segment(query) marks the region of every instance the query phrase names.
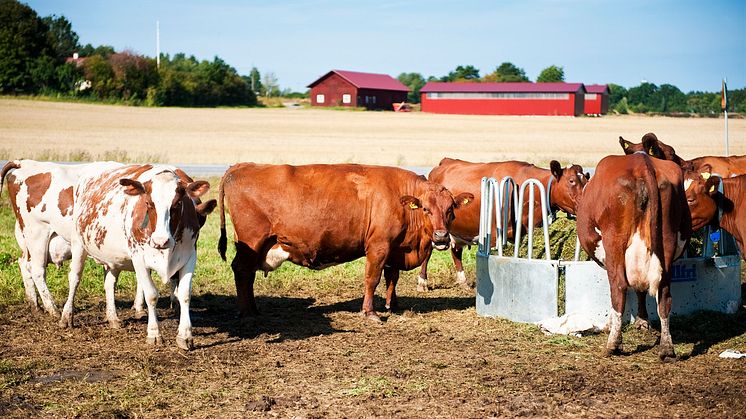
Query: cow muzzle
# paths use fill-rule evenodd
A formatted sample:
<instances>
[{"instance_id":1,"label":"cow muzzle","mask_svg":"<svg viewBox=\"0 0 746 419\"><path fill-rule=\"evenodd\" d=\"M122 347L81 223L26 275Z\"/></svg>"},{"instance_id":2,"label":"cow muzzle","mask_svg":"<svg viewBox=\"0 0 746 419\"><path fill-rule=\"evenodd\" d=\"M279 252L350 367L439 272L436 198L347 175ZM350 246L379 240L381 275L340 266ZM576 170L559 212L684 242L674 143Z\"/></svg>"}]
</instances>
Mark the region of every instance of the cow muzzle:
<instances>
[{"instance_id":1,"label":"cow muzzle","mask_svg":"<svg viewBox=\"0 0 746 419\"><path fill-rule=\"evenodd\" d=\"M446 230L436 230L433 234L432 242L434 247L438 250L445 250L449 248L450 244L450 236Z\"/></svg>"},{"instance_id":2,"label":"cow muzzle","mask_svg":"<svg viewBox=\"0 0 746 419\"><path fill-rule=\"evenodd\" d=\"M173 246L173 239L168 236L152 236L151 239L152 246L156 249L162 250L167 249Z\"/></svg>"}]
</instances>

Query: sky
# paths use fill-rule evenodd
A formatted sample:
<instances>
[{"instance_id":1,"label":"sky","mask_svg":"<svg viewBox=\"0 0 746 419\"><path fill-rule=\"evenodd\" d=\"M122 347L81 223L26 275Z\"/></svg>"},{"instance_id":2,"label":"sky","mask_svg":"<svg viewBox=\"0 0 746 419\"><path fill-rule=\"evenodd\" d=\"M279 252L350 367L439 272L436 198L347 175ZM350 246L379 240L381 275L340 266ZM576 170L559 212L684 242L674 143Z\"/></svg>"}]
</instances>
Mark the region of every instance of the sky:
<instances>
[{"instance_id":1,"label":"sky","mask_svg":"<svg viewBox=\"0 0 746 419\"><path fill-rule=\"evenodd\" d=\"M193 0L129 1L79 0L23 0L41 16L66 16L84 44L113 46L118 52L127 49L153 58L156 54L156 21L160 22L160 52L172 55L180 52L211 61L216 55L246 76L254 66L263 74L273 72L282 88L300 91L330 70L335 69L389 74L394 77L404 72L416 72L425 76L443 76L460 65L474 65L483 77L506 60L524 69L529 78L534 81L542 69L552 65L563 67L566 81L593 84L615 83L630 88L646 81L657 84L672 84L684 91L720 91L722 78L727 78L729 89L746 88L746 0L621 0L497 0L493 1L395 0L291 0L285 1Z\"/></svg>"}]
</instances>

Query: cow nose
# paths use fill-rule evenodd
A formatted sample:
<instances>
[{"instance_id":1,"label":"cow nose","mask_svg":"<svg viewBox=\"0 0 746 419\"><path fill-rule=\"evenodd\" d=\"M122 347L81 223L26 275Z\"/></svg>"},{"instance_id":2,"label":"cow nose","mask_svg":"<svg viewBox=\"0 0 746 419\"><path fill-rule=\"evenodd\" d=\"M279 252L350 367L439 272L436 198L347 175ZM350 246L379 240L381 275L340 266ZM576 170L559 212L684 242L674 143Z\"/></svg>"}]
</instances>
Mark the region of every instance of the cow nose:
<instances>
[{"instance_id":1,"label":"cow nose","mask_svg":"<svg viewBox=\"0 0 746 419\"><path fill-rule=\"evenodd\" d=\"M445 241L448 237L448 231L446 230L436 230L434 233L434 239L439 242L441 241Z\"/></svg>"},{"instance_id":2,"label":"cow nose","mask_svg":"<svg viewBox=\"0 0 746 419\"><path fill-rule=\"evenodd\" d=\"M151 241L152 239L153 246L157 249L165 249L170 247L172 241L170 237L168 236L152 236Z\"/></svg>"}]
</instances>

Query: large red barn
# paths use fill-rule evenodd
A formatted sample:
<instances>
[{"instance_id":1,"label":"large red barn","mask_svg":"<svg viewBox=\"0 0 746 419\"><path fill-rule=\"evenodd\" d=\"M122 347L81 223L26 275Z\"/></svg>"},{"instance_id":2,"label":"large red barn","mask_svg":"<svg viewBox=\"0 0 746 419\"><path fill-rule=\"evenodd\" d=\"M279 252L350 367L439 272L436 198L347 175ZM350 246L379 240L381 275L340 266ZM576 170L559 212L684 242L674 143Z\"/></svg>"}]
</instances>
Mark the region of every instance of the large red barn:
<instances>
[{"instance_id":1,"label":"large red barn","mask_svg":"<svg viewBox=\"0 0 746 419\"><path fill-rule=\"evenodd\" d=\"M599 115L608 113L609 103L609 90L608 86L604 84L602 85L586 85L585 104L585 109L584 113L588 115Z\"/></svg>"},{"instance_id":2,"label":"large red barn","mask_svg":"<svg viewBox=\"0 0 746 419\"><path fill-rule=\"evenodd\" d=\"M393 110L393 104L406 101L409 90L405 85L388 75L338 70L332 70L327 73L309 85L311 102L312 106L327 106L363 107L373 110L382 109Z\"/></svg>"},{"instance_id":3,"label":"large red barn","mask_svg":"<svg viewBox=\"0 0 746 419\"><path fill-rule=\"evenodd\" d=\"M566 115L575 116L582 115L584 111L584 100L585 88L582 83L466 83L429 82L421 90L421 109L425 112L455 114L523 115Z\"/></svg>"}]
</instances>

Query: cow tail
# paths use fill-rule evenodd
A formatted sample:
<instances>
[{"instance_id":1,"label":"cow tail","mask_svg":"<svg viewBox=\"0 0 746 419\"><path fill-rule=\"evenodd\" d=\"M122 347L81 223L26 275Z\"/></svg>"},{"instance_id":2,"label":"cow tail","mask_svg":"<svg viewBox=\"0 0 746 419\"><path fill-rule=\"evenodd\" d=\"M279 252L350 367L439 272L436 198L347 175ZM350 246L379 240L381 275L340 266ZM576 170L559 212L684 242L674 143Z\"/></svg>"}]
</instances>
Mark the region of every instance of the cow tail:
<instances>
[{"instance_id":1,"label":"cow tail","mask_svg":"<svg viewBox=\"0 0 746 419\"><path fill-rule=\"evenodd\" d=\"M0 175L0 195L2 195L2 189L6 175L11 170L20 168L20 164L16 161L8 161L3 167L1 172Z\"/></svg>"},{"instance_id":2,"label":"cow tail","mask_svg":"<svg viewBox=\"0 0 746 419\"><path fill-rule=\"evenodd\" d=\"M224 175L220 182L219 187L218 200L218 204L220 216L220 237L218 243L218 251L222 259L226 262L227 239L225 218L224 199L224 183L226 176Z\"/></svg>"},{"instance_id":3,"label":"cow tail","mask_svg":"<svg viewBox=\"0 0 746 419\"><path fill-rule=\"evenodd\" d=\"M645 189L647 189L648 201L647 205L648 211L649 223L651 230L650 240L651 242L651 251L658 257L662 267L665 269L665 255L663 249L663 244L662 217L660 192L656 175L655 169L652 164L651 158L646 156L645 161L647 169L644 177Z\"/></svg>"}]
</instances>

